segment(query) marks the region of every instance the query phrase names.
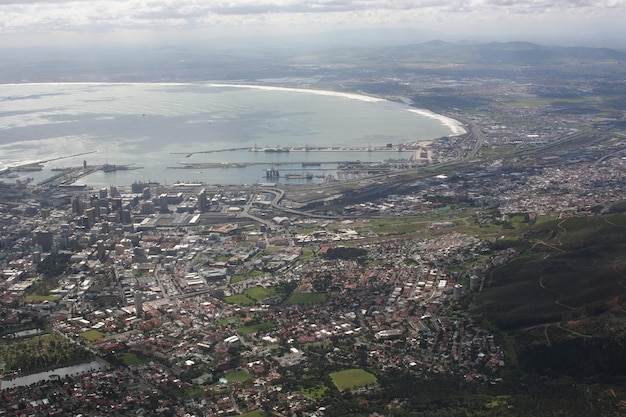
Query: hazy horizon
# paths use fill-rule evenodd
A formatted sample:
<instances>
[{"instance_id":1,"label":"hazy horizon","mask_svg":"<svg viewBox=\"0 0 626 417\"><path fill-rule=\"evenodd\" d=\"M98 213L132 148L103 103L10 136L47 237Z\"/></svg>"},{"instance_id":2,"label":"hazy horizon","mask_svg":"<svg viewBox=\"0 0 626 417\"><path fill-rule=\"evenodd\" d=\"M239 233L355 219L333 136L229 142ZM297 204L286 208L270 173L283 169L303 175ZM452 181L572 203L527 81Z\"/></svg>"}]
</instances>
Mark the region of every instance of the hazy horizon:
<instances>
[{"instance_id":1,"label":"hazy horizon","mask_svg":"<svg viewBox=\"0 0 626 417\"><path fill-rule=\"evenodd\" d=\"M166 0L128 0L70 1L8 0L0 5L0 48L64 48L79 47L104 48L122 45L131 46L178 45L196 43L212 43L235 47L263 44L275 46L306 43L323 47L351 44L405 44L440 39L453 42L466 39L480 41L524 41L567 46L601 46L626 49L623 23L626 19L626 0L592 1L556 1L538 0L513 2L509 0L474 0L439 2L428 0L406 1L372 0L307 1L295 0L235 0L220 3L191 0L180 1Z\"/></svg>"}]
</instances>

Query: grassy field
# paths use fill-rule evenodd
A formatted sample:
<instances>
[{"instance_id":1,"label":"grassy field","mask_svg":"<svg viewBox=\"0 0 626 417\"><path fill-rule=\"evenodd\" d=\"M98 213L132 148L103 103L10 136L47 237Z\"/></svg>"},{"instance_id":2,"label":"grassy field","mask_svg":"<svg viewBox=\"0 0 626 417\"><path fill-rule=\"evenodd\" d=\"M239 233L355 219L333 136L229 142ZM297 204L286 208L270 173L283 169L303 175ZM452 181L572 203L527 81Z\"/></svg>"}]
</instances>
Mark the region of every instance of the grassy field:
<instances>
[{"instance_id":1,"label":"grassy field","mask_svg":"<svg viewBox=\"0 0 626 417\"><path fill-rule=\"evenodd\" d=\"M301 253L300 257L299 258L301 262L303 262L311 260L314 258L314 250L309 248L304 248Z\"/></svg>"},{"instance_id":2,"label":"grassy field","mask_svg":"<svg viewBox=\"0 0 626 417\"><path fill-rule=\"evenodd\" d=\"M401 235L413 233L427 229L431 222L423 217L403 217L401 218L382 218L372 221L369 225L371 231L379 235Z\"/></svg>"},{"instance_id":3,"label":"grassy field","mask_svg":"<svg viewBox=\"0 0 626 417\"><path fill-rule=\"evenodd\" d=\"M256 271L251 271L250 273L244 274L236 274L231 277L231 283L233 284L248 279L257 277L263 275L263 272L255 270Z\"/></svg>"},{"instance_id":4,"label":"grassy field","mask_svg":"<svg viewBox=\"0 0 626 417\"><path fill-rule=\"evenodd\" d=\"M357 388L368 386L368 385L377 383L377 378L372 374L360 369L351 369L332 373L330 375L333 382L340 391L351 390Z\"/></svg>"},{"instance_id":5,"label":"grassy field","mask_svg":"<svg viewBox=\"0 0 626 417\"><path fill-rule=\"evenodd\" d=\"M134 366L139 365L145 362L145 360L137 356L136 354L132 353L126 353L118 355L118 358L122 360L126 366Z\"/></svg>"},{"instance_id":6,"label":"grassy field","mask_svg":"<svg viewBox=\"0 0 626 417\"><path fill-rule=\"evenodd\" d=\"M105 335L104 333L94 330L89 330L87 331L82 333L79 335L90 342L94 342L104 337Z\"/></svg>"},{"instance_id":7,"label":"grassy field","mask_svg":"<svg viewBox=\"0 0 626 417\"><path fill-rule=\"evenodd\" d=\"M275 294L275 291L271 288L258 287L254 287L246 290L242 294L238 294L230 296L225 298L225 301L233 304L246 305L254 304L267 298Z\"/></svg>"},{"instance_id":8,"label":"grassy field","mask_svg":"<svg viewBox=\"0 0 626 417\"><path fill-rule=\"evenodd\" d=\"M244 335L244 336L249 334L254 333L260 330L268 329L276 327L276 324L271 322L262 322L264 323L259 323L254 325L241 327L237 331L238 334Z\"/></svg>"},{"instance_id":9,"label":"grassy field","mask_svg":"<svg viewBox=\"0 0 626 417\"><path fill-rule=\"evenodd\" d=\"M42 296L44 295L30 295L25 297L24 301L27 303L37 302L36 303L47 301L56 301L60 299L60 296L54 295Z\"/></svg>"},{"instance_id":10,"label":"grassy field","mask_svg":"<svg viewBox=\"0 0 626 417\"><path fill-rule=\"evenodd\" d=\"M475 220L472 216L473 208L468 207L466 211L459 211L452 207L440 213L431 213L425 216L394 218L380 218L372 221L369 225L369 230L380 236L391 236L400 237L406 235L419 235L425 238L431 237L441 234L440 228L431 229L432 222L452 222L454 226L445 228L449 232L454 232L470 234L483 238L518 235L523 230L527 229L529 225L524 220L524 216L513 216L508 224L508 229L501 224L494 223L479 225L475 224ZM354 244L357 246L370 240L366 239ZM545 217L542 221L550 221L555 217Z\"/></svg>"},{"instance_id":11,"label":"grassy field","mask_svg":"<svg viewBox=\"0 0 626 417\"><path fill-rule=\"evenodd\" d=\"M325 303L328 297L327 293L308 293L296 292L289 298L288 303L291 304L321 304Z\"/></svg>"},{"instance_id":12,"label":"grassy field","mask_svg":"<svg viewBox=\"0 0 626 417\"><path fill-rule=\"evenodd\" d=\"M247 296L257 301L260 301L274 294L274 290L262 287L254 287L246 290L245 293Z\"/></svg>"},{"instance_id":13,"label":"grassy field","mask_svg":"<svg viewBox=\"0 0 626 417\"><path fill-rule=\"evenodd\" d=\"M312 388L302 390L302 393L306 396L315 399L320 399L324 397L329 388L325 385L323 383Z\"/></svg>"},{"instance_id":14,"label":"grassy field","mask_svg":"<svg viewBox=\"0 0 626 417\"><path fill-rule=\"evenodd\" d=\"M229 296L225 298L225 301L232 304L243 305L247 305L254 304L257 302L256 301L250 298L246 297L246 295L242 294L238 294L230 296Z\"/></svg>"},{"instance_id":15,"label":"grassy field","mask_svg":"<svg viewBox=\"0 0 626 417\"><path fill-rule=\"evenodd\" d=\"M241 383L246 382L252 379L250 375L246 372L242 370L239 370L225 375L224 377L228 382L229 383Z\"/></svg>"},{"instance_id":16,"label":"grassy field","mask_svg":"<svg viewBox=\"0 0 626 417\"><path fill-rule=\"evenodd\" d=\"M241 414L240 417L262 417L265 415L259 410L255 410L244 414Z\"/></svg>"},{"instance_id":17,"label":"grassy field","mask_svg":"<svg viewBox=\"0 0 626 417\"><path fill-rule=\"evenodd\" d=\"M229 317L227 318L221 319L217 321L217 324L220 326L227 326L231 324L235 324L239 322L241 320L237 317Z\"/></svg>"},{"instance_id":18,"label":"grassy field","mask_svg":"<svg viewBox=\"0 0 626 417\"><path fill-rule=\"evenodd\" d=\"M193 386L185 388L184 394L185 398L192 399L198 398L197 399L204 397L206 395L205 390L203 386Z\"/></svg>"},{"instance_id":19,"label":"grassy field","mask_svg":"<svg viewBox=\"0 0 626 417\"><path fill-rule=\"evenodd\" d=\"M277 253L283 251L285 248L281 246L268 246L261 252L260 256L272 255Z\"/></svg>"}]
</instances>

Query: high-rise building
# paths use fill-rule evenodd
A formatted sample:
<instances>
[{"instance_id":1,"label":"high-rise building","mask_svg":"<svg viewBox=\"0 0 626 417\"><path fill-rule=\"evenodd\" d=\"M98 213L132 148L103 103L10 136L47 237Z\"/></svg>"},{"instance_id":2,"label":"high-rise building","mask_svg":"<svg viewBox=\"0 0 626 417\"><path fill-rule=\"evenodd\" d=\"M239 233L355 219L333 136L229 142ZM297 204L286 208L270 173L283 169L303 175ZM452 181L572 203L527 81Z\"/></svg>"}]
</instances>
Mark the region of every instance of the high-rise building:
<instances>
[{"instance_id":1,"label":"high-rise building","mask_svg":"<svg viewBox=\"0 0 626 417\"><path fill-rule=\"evenodd\" d=\"M470 278L470 291L475 292L475 291L479 291L481 286L481 278L475 275L472 275Z\"/></svg>"},{"instance_id":2,"label":"high-rise building","mask_svg":"<svg viewBox=\"0 0 626 417\"><path fill-rule=\"evenodd\" d=\"M139 318L143 318L143 296L142 292L138 291L134 294L134 300L136 316Z\"/></svg>"},{"instance_id":3,"label":"high-rise building","mask_svg":"<svg viewBox=\"0 0 626 417\"><path fill-rule=\"evenodd\" d=\"M106 256L106 252L105 243L103 240L98 240L97 245L97 250L98 258L100 261L104 261Z\"/></svg>"},{"instance_id":4,"label":"high-rise building","mask_svg":"<svg viewBox=\"0 0 626 417\"><path fill-rule=\"evenodd\" d=\"M117 197L118 198L113 198L109 199L109 205L112 212L117 212L121 210L122 210L122 208L123 202L121 198Z\"/></svg>"},{"instance_id":5,"label":"high-rise building","mask_svg":"<svg viewBox=\"0 0 626 417\"><path fill-rule=\"evenodd\" d=\"M74 196L72 200L72 213L75 214L82 214L82 204L80 200L79 196Z\"/></svg>"},{"instance_id":6,"label":"high-rise building","mask_svg":"<svg viewBox=\"0 0 626 417\"><path fill-rule=\"evenodd\" d=\"M42 252L51 252L53 245L53 236L52 231L39 229L34 231L34 244L40 247Z\"/></svg>"},{"instance_id":7,"label":"high-rise building","mask_svg":"<svg viewBox=\"0 0 626 417\"><path fill-rule=\"evenodd\" d=\"M147 215L150 214L154 214L155 212L155 207L153 203L151 202L146 202L141 205L141 214Z\"/></svg>"},{"instance_id":8,"label":"high-rise building","mask_svg":"<svg viewBox=\"0 0 626 417\"><path fill-rule=\"evenodd\" d=\"M132 221L131 215L131 211L129 210L124 210L126 209L119 211L119 215L120 223L125 224L130 224Z\"/></svg>"},{"instance_id":9,"label":"high-rise building","mask_svg":"<svg viewBox=\"0 0 626 417\"><path fill-rule=\"evenodd\" d=\"M168 197L166 193L164 193L159 195L159 201L160 213L169 213L168 202Z\"/></svg>"},{"instance_id":10,"label":"high-rise building","mask_svg":"<svg viewBox=\"0 0 626 417\"><path fill-rule=\"evenodd\" d=\"M84 211L85 215L87 219L87 228L89 228L93 227L96 221L96 208L92 207L90 207Z\"/></svg>"},{"instance_id":11,"label":"high-rise building","mask_svg":"<svg viewBox=\"0 0 626 417\"><path fill-rule=\"evenodd\" d=\"M454 299L458 301L462 298L463 290L463 286L460 284L456 284L453 288L453 295Z\"/></svg>"},{"instance_id":12,"label":"high-rise building","mask_svg":"<svg viewBox=\"0 0 626 417\"><path fill-rule=\"evenodd\" d=\"M202 189L199 194L198 192L197 199L197 207L199 211L203 213L207 211L207 204L206 189Z\"/></svg>"}]
</instances>

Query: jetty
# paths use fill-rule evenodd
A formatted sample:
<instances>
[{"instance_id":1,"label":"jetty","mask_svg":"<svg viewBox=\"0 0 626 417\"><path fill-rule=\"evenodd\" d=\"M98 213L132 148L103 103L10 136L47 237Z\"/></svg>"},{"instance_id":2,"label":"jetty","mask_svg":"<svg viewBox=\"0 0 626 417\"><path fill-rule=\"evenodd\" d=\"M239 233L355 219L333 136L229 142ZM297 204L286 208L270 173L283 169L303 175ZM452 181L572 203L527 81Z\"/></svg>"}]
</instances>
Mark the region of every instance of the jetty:
<instances>
[{"instance_id":1,"label":"jetty","mask_svg":"<svg viewBox=\"0 0 626 417\"><path fill-rule=\"evenodd\" d=\"M73 167L57 170L58 173L38 183L39 186L69 186L81 178L85 177L98 171L102 171L106 173L109 173L121 170L129 170L140 169L143 167L137 167L130 165L118 165L106 163L101 165L87 165L86 162L83 166L77 167Z\"/></svg>"}]
</instances>

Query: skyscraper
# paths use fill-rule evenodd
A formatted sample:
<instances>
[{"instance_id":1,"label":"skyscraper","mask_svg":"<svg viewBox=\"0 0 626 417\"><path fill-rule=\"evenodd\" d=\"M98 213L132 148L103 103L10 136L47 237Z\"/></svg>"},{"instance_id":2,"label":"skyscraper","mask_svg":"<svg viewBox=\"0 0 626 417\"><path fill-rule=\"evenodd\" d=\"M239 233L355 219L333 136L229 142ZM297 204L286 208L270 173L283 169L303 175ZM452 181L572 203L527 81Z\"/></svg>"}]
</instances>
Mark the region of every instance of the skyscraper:
<instances>
[{"instance_id":1,"label":"skyscraper","mask_svg":"<svg viewBox=\"0 0 626 417\"><path fill-rule=\"evenodd\" d=\"M197 206L198 210L202 213L207 211L207 204L206 189L202 189L199 194L198 192L197 199Z\"/></svg>"},{"instance_id":2,"label":"skyscraper","mask_svg":"<svg viewBox=\"0 0 626 417\"><path fill-rule=\"evenodd\" d=\"M142 292L138 291L134 294L135 309L136 315L139 318L143 318L143 296Z\"/></svg>"}]
</instances>

